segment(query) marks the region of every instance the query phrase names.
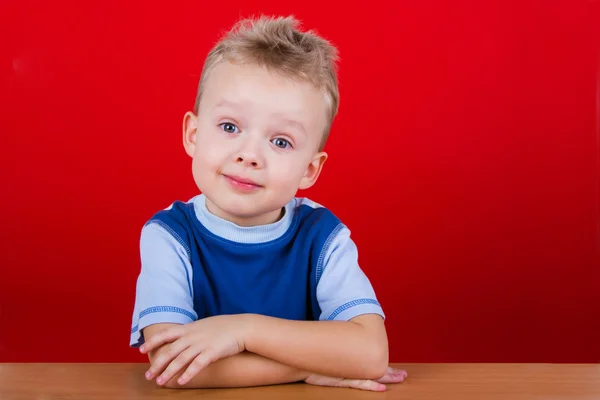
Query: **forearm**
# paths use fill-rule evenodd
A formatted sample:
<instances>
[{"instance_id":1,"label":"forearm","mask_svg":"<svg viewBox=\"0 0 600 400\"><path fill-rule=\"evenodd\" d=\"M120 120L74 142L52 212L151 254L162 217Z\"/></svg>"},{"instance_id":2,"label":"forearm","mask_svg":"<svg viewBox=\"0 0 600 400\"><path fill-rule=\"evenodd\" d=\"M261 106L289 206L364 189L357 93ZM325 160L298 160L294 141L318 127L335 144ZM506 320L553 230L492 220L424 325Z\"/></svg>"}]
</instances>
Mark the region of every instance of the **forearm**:
<instances>
[{"instance_id":1,"label":"forearm","mask_svg":"<svg viewBox=\"0 0 600 400\"><path fill-rule=\"evenodd\" d=\"M184 385L178 385L177 380L185 369L173 377L165 386L169 388L214 388L237 387L247 387L271 385L302 381L307 378L309 374L298 369L259 355L247 352L243 352L234 356L221 359L212 363L191 379L191 381Z\"/></svg>"},{"instance_id":2,"label":"forearm","mask_svg":"<svg viewBox=\"0 0 600 400\"><path fill-rule=\"evenodd\" d=\"M369 322L364 324L351 321L293 321L257 315L248 315L252 327L245 342L246 350L302 370L329 376L364 379L377 379L384 375L388 362L387 338L383 324L377 315L358 316L355 320Z\"/></svg>"},{"instance_id":3,"label":"forearm","mask_svg":"<svg viewBox=\"0 0 600 400\"><path fill-rule=\"evenodd\" d=\"M164 386L172 388L203 388L226 387L240 387L259 386L292 382L305 380L309 374L298 369L259 355L247 352L243 352L233 356L224 358L210 364L194 377L186 385L179 385L177 381L187 368L189 364L173 376ZM157 324L146 327L143 331L146 340L150 340L155 334L176 326L178 324ZM150 365L154 365L157 357L168 350L170 344L165 344L148 353Z\"/></svg>"}]
</instances>

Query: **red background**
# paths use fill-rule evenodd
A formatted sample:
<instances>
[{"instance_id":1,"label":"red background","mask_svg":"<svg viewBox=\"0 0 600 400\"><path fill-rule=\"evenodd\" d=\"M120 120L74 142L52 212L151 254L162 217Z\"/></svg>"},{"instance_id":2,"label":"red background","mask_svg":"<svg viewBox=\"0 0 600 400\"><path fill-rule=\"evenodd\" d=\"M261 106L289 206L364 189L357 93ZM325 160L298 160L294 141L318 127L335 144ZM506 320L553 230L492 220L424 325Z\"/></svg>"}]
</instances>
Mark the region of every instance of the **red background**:
<instances>
[{"instance_id":1,"label":"red background","mask_svg":"<svg viewBox=\"0 0 600 400\"><path fill-rule=\"evenodd\" d=\"M0 361L145 361L128 346L135 282L139 269L138 241L141 227L147 218L176 199L186 200L195 194L190 162L181 145L182 114L192 107L203 58L221 33L241 15L292 13L338 45L341 53L341 109L327 148L331 157L317 186L304 194L330 207L351 227L360 252L360 262L372 281L386 311L392 362L600 362L600 263L598 101L600 1L344 1L341 7L325 1L282 2L278 1L98 2L3 1L0 7L0 176L2 205L0 243Z\"/></svg>"}]
</instances>

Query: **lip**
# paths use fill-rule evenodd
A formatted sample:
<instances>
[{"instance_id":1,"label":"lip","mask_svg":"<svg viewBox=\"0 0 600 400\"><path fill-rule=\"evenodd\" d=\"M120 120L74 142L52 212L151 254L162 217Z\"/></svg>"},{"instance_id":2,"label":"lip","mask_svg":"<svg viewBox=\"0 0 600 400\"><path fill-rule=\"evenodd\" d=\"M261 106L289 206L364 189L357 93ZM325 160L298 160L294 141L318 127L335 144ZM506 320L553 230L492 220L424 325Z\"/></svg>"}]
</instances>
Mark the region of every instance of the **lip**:
<instances>
[{"instance_id":1,"label":"lip","mask_svg":"<svg viewBox=\"0 0 600 400\"><path fill-rule=\"evenodd\" d=\"M263 186L249 179L237 176L223 174L226 180L233 186L238 189L246 190L246 191L250 190L254 190Z\"/></svg>"}]
</instances>

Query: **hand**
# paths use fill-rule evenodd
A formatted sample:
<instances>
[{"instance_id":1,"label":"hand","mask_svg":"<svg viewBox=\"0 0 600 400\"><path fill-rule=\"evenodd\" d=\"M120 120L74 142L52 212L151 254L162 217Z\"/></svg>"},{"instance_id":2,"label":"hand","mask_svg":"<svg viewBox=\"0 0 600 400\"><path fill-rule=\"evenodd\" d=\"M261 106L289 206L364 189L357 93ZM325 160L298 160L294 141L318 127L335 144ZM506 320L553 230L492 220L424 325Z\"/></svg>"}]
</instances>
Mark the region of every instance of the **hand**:
<instances>
[{"instance_id":1,"label":"hand","mask_svg":"<svg viewBox=\"0 0 600 400\"><path fill-rule=\"evenodd\" d=\"M189 366L177 381L181 385L186 384L194 376L211 363L223 358L232 356L245 350L244 340L249 326L244 315L220 315L199 320L188 324L175 326L159 332L148 339L145 344L140 347L140 353L145 354L163 345L168 344L154 359L150 368L146 373L146 378L150 380L159 375L157 379L157 384L162 385L170 381L172 377L182 370L189 364Z\"/></svg>"},{"instance_id":2,"label":"hand","mask_svg":"<svg viewBox=\"0 0 600 400\"><path fill-rule=\"evenodd\" d=\"M381 378L377 380L367 380L353 379L335 378L314 374L305 379L305 382L312 385L321 386L341 387L372 391L385 391L386 389L385 383L398 383L402 382L406 379L407 375L406 371L388 367L386 374Z\"/></svg>"}]
</instances>

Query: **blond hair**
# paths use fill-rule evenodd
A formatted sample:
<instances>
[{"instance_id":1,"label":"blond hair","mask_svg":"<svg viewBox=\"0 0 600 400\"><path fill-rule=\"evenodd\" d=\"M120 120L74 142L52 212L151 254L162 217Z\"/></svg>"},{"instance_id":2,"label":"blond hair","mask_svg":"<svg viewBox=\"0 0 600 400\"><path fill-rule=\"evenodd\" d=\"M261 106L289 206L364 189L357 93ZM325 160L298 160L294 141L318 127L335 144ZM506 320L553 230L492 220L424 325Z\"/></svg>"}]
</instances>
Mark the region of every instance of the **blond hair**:
<instances>
[{"instance_id":1,"label":"blond hair","mask_svg":"<svg viewBox=\"0 0 600 400\"><path fill-rule=\"evenodd\" d=\"M232 27L210 51L205 61L199 83L193 112L197 114L205 83L212 69L219 63L223 61L246 64L253 64L273 70L289 78L309 82L324 93L328 108L328 119L321 146L325 144L333 121L338 112L339 100L337 69L338 51L331 43L312 31L303 32L299 30L300 22L292 16L284 17L272 17L262 16L258 18L241 19Z\"/></svg>"}]
</instances>

